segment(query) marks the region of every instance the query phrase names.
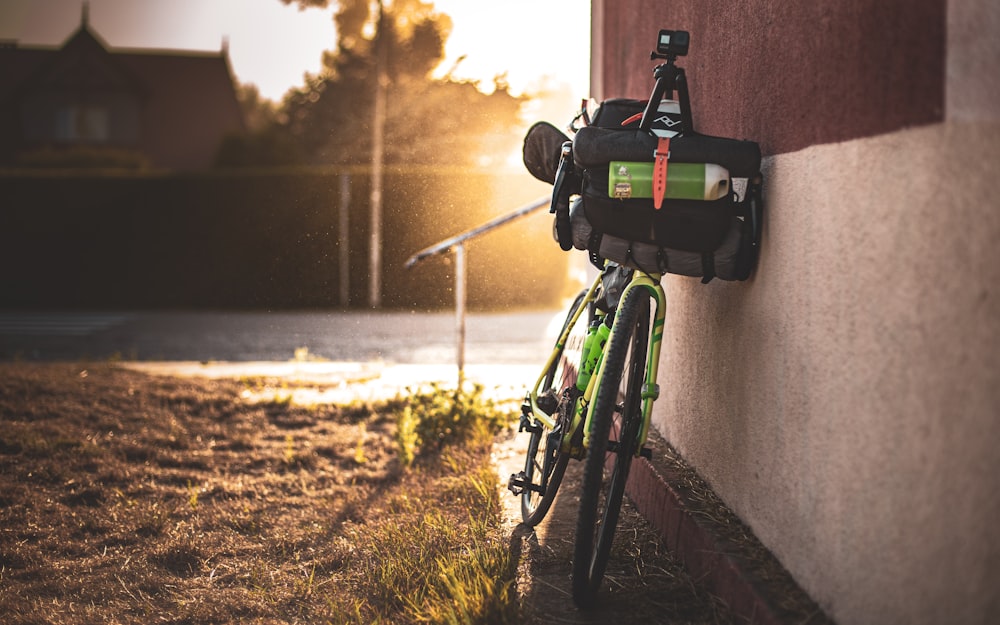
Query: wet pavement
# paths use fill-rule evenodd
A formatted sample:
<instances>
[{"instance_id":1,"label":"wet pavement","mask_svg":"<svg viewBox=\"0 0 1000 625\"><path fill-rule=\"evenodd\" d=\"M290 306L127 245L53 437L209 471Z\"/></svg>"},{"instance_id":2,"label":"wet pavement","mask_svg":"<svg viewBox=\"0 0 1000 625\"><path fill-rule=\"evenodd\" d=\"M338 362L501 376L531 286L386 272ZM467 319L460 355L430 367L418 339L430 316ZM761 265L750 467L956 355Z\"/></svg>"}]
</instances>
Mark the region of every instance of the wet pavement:
<instances>
[{"instance_id":1,"label":"wet pavement","mask_svg":"<svg viewBox=\"0 0 1000 625\"><path fill-rule=\"evenodd\" d=\"M316 359L347 362L382 362L400 364L454 364L456 359L457 322L453 312L418 313L414 312L325 311L303 312L46 312L0 311L0 360L54 361L59 360L208 361L242 362ZM510 364L536 360L548 350L547 328L558 311L517 311L500 313L468 314L466 322L466 362L470 364Z\"/></svg>"},{"instance_id":2,"label":"wet pavement","mask_svg":"<svg viewBox=\"0 0 1000 625\"><path fill-rule=\"evenodd\" d=\"M293 400L309 403L376 399L391 396L406 388L436 383L457 384L458 325L454 312L352 312L330 311L294 312L38 312L0 311L0 360L96 362L112 361L152 373L217 377L270 377L311 384L320 390L297 389ZM517 396L535 378L548 353L563 314L558 310L499 313L470 313L466 318L464 378L499 394Z\"/></svg>"}]
</instances>

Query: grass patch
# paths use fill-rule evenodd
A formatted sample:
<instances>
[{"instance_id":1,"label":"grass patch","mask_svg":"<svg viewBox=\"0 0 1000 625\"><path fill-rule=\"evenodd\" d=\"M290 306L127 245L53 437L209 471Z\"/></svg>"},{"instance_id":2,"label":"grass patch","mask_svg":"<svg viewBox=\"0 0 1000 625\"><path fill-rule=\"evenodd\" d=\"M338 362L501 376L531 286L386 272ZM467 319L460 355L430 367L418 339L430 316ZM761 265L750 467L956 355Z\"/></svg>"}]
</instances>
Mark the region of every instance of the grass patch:
<instances>
[{"instance_id":1,"label":"grass patch","mask_svg":"<svg viewBox=\"0 0 1000 625\"><path fill-rule=\"evenodd\" d=\"M77 366L0 363L0 610L6 624L119 622L434 623L514 623L522 620L515 584L515 568L500 523L499 493L490 455L493 432L511 417L484 399L480 388L461 394L440 388L379 404L345 407L277 402L257 404L240 399L247 382L160 378L107 366L90 367L84 377Z\"/></svg>"}]
</instances>

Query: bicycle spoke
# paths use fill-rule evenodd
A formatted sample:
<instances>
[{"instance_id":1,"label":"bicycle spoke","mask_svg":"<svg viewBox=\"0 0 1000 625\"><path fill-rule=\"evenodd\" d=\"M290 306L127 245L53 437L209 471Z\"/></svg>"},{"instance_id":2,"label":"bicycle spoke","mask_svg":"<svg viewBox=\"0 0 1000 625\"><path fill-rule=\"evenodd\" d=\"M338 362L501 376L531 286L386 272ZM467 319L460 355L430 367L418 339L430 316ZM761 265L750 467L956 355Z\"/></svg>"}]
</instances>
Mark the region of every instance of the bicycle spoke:
<instances>
[{"instance_id":1,"label":"bicycle spoke","mask_svg":"<svg viewBox=\"0 0 1000 625\"><path fill-rule=\"evenodd\" d=\"M567 454L561 453L559 436L552 436L554 432L563 431L558 423L554 431L535 419L529 431L531 436L523 472L511 477L510 489L521 496L522 521L529 526L537 525L545 516L554 500L569 458ZM564 367L562 349L558 347L552 364L544 379L544 387L538 390L538 404L549 416L558 417L565 408L564 403L568 401L563 392L564 385L575 387L576 377L572 370ZM585 293L581 293L570 308L563 326L564 331L578 308L585 305ZM525 413L529 418L532 414L530 402Z\"/></svg>"}]
</instances>

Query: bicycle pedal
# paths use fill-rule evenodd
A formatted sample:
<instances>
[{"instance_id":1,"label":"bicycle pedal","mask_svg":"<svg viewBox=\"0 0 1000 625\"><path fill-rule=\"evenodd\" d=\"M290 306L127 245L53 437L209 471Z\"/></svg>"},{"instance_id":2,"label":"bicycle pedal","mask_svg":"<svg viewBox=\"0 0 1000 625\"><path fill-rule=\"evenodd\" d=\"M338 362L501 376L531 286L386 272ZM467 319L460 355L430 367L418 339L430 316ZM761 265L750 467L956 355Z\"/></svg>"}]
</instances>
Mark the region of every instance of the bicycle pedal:
<instances>
[{"instance_id":1,"label":"bicycle pedal","mask_svg":"<svg viewBox=\"0 0 1000 625\"><path fill-rule=\"evenodd\" d=\"M525 492L526 476L523 471L516 474L511 475L508 482L508 489L516 496L520 496Z\"/></svg>"}]
</instances>

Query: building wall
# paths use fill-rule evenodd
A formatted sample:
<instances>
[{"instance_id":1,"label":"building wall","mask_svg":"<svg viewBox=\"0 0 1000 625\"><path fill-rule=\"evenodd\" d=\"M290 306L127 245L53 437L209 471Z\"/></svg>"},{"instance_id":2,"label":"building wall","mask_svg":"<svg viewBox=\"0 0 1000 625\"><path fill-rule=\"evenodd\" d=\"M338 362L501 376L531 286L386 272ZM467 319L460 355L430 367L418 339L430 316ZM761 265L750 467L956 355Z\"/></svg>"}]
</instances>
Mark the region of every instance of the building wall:
<instances>
[{"instance_id":1,"label":"building wall","mask_svg":"<svg viewBox=\"0 0 1000 625\"><path fill-rule=\"evenodd\" d=\"M593 47L592 83L598 94L648 97L652 87L650 54L659 28L687 30L692 34L689 54L680 64L688 73L696 129L704 133L758 140L765 154L786 153L812 145L872 135L907 126L937 122L944 118L946 0L850 0L792 3L782 0L751 0L736 5L725 0L628 0L622 3L594 0L601 27Z\"/></svg>"},{"instance_id":2,"label":"building wall","mask_svg":"<svg viewBox=\"0 0 1000 625\"><path fill-rule=\"evenodd\" d=\"M1000 206L992 185L1000 160L1000 7L990 2L833 2L789 4L755 0L733 13L727 2L697 1L614 3L594 0L594 75L597 97L647 94L651 80L624 59L647 59L658 27L689 29L693 36L687 67L698 130L759 140L765 152L765 234L758 272L746 283L710 283L670 276L663 280L669 303L655 424L834 619L841 623L986 623L1000 611L1000 530L1000 450Z\"/></svg>"}]
</instances>

